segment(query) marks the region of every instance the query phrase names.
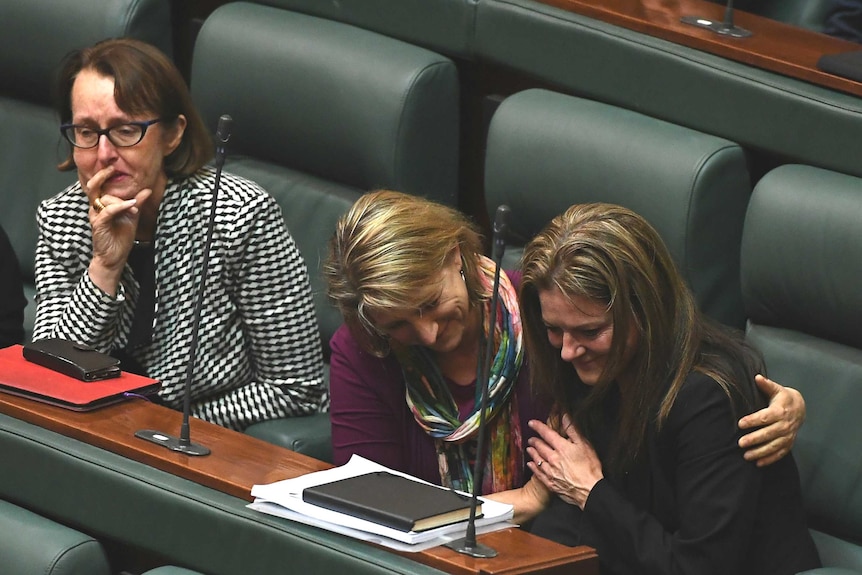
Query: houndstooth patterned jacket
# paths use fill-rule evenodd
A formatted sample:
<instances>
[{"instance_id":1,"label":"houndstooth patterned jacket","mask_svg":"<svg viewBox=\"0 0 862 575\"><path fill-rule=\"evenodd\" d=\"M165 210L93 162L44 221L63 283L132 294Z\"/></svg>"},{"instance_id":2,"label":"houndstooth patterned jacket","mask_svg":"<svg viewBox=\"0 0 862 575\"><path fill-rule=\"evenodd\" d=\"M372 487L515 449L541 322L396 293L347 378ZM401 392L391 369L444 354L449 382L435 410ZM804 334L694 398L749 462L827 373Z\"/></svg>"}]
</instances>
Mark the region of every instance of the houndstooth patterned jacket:
<instances>
[{"instance_id":1,"label":"houndstooth patterned jacket","mask_svg":"<svg viewBox=\"0 0 862 575\"><path fill-rule=\"evenodd\" d=\"M200 323L196 364L190 390L192 415L239 431L258 421L323 411L329 406L323 376L322 353L306 267L273 198L253 182L223 172L221 179L211 253ZM95 286L86 273L92 256L91 229L87 214L90 205L78 182L40 205L36 218L40 232L36 255L37 314L33 338L58 337L89 344L105 352L126 347L139 288L130 266L125 267L117 297L110 297ZM161 401L174 408L181 409L207 225L209 221L215 171L204 167L190 178L170 181L159 209L155 240L156 312L151 342L130 352L150 376L162 382Z\"/></svg>"}]
</instances>

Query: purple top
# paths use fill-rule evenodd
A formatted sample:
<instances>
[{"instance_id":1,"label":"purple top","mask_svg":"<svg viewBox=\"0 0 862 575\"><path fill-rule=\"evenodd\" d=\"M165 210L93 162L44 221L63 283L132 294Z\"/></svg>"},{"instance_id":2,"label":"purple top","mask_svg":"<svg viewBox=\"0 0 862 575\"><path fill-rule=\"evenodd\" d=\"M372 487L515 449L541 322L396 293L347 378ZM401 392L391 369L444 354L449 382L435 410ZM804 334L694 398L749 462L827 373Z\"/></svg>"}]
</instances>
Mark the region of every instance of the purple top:
<instances>
[{"instance_id":1,"label":"purple top","mask_svg":"<svg viewBox=\"0 0 862 575\"><path fill-rule=\"evenodd\" d=\"M377 358L362 349L353 337L347 327L342 325L331 339L330 388L331 403L330 410L334 464L342 465L355 453L380 464L436 484L440 483L435 442L416 422L406 403L406 388L401 368L395 357ZM524 448L529 437L535 435L526 424L531 419L546 420L547 412L532 396L529 389L527 362L525 361L515 385ZM446 380L463 418L474 409L475 381L469 386L461 386ZM524 478L529 477L526 468Z\"/></svg>"}]
</instances>

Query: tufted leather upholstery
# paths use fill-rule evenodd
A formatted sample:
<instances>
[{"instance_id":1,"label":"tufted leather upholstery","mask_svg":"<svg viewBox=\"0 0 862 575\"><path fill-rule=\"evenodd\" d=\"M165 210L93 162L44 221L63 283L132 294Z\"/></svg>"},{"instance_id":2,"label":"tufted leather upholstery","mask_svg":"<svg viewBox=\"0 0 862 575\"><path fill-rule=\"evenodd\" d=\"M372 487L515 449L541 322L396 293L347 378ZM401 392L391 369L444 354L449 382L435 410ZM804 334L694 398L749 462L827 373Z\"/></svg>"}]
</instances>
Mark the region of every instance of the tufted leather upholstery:
<instances>
[{"instance_id":1,"label":"tufted leather upholstery","mask_svg":"<svg viewBox=\"0 0 862 575\"><path fill-rule=\"evenodd\" d=\"M53 0L0 0L0 139L0 205L0 220L14 246L25 280L25 293L29 302L25 315L26 338L30 336L35 315L33 272L37 234L35 215L38 202L59 192L75 180L74 172L58 172L56 166L68 153L68 145L62 139L58 130L59 122L52 107L57 71L62 58L70 51L109 37L133 36L155 44L168 54L172 54L170 0L83 0L66 3L60 11Z\"/></svg>"},{"instance_id":2,"label":"tufted leather upholstery","mask_svg":"<svg viewBox=\"0 0 862 575\"><path fill-rule=\"evenodd\" d=\"M751 190L743 149L732 142L597 102L541 90L528 90L505 99L493 116L489 130L485 169L487 205L492 212L499 204L508 204L512 210L511 227L513 248L507 251L508 262L519 255L521 247L552 218L574 203L601 201L623 205L643 215L661 234L704 311L718 320L742 329L744 320L739 284L739 245L746 205Z\"/></svg>"},{"instance_id":3,"label":"tufted leather upholstery","mask_svg":"<svg viewBox=\"0 0 862 575\"><path fill-rule=\"evenodd\" d=\"M763 351L771 377L802 392L807 404L807 419L799 434L793 452L798 464L809 523L825 567L849 569L862 574L862 417L862 254L862 179L806 166L786 165L769 172L755 187L745 221L741 257L742 293L749 321L746 337ZM837 569L822 569L811 573L834 574L849 572Z\"/></svg>"}]
</instances>

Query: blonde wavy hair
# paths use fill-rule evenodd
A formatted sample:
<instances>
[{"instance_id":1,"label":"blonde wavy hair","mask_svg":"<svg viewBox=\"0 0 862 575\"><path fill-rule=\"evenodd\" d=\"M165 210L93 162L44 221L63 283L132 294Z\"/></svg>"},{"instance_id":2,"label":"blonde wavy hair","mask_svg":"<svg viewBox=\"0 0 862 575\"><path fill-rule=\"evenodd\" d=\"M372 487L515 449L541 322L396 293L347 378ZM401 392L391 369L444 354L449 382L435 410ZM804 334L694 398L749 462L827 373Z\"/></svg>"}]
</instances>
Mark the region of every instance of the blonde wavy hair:
<instances>
[{"instance_id":1,"label":"blonde wavy hair","mask_svg":"<svg viewBox=\"0 0 862 575\"><path fill-rule=\"evenodd\" d=\"M416 196L388 190L379 190L362 195L338 222L323 269L329 299L339 310L352 333L366 350L379 357L385 357L390 351L387 338L377 328L369 316L369 311L420 308L439 287L442 271L456 248L460 248L462 267L471 303L475 304L488 297L481 292L477 264L483 248L482 237L477 226L463 213L453 208Z\"/></svg>"}]
</instances>

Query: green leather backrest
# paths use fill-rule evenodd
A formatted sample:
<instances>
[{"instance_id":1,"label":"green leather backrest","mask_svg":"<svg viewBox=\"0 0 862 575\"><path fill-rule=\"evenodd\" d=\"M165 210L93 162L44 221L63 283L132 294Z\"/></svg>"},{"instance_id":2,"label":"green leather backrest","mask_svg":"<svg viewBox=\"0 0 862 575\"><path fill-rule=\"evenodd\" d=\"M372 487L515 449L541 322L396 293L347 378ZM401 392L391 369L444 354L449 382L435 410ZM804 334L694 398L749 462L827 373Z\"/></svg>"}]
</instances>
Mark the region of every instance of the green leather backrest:
<instances>
[{"instance_id":1,"label":"green leather backrest","mask_svg":"<svg viewBox=\"0 0 862 575\"><path fill-rule=\"evenodd\" d=\"M231 147L235 153L253 157L361 190L387 187L455 204L458 175L459 86L454 62L433 52L345 24L280 9L237 1L218 8L207 18L196 40L192 73L192 93L207 122L215 128L219 115L229 114L235 119Z\"/></svg>"},{"instance_id":2,"label":"green leather backrest","mask_svg":"<svg viewBox=\"0 0 862 575\"><path fill-rule=\"evenodd\" d=\"M256 3L266 4L350 24L428 48L450 56L469 57L472 53L472 33L475 21L475 8L478 0L341 0L334 2L315 0L256 0Z\"/></svg>"},{"instance_id":3,"label":"green leather backrest","mask_svg":"<svg viewBox=\"0 0 862 575\"><path fill-rule=\"evenodd\" d=\"M799 390L806 399L807 417L794 446L807 512L824 565L862 569L862 382L862 179L807 166L789 165L777 168L762 178L754 189L745 222L741 255L742 294L749 319L747 338L763 352L771 378Z\"/></svg>"},{"instance_id":4,"label":"green leather backrest","mask_svg":"<svg viewBox=\"0 0 862 575\"><path fill-rule=\"evenodd\" d=\"M485 173L486 204L492 213L499 204L507 204L512 209L510 242L522 245L553 218L574 203L605 202L623 205L643 215L661 235L704 311L718 320L742 329L744 320L739 284L739 245L750 185L746 162L742 149L732 142L594 101L536 89L515 94L502 102L492 118L488 134Z\"/></svg>"},{"instance_id":5,"label":"green leather backrest","mask_svg":"<svg viewBox=\"0 0 862 575\"><path fill-rule=\"evenodd\" d=\"M171 9L169 0L76 0L59 6L56 0L0 0L0 71L0 95L47 105L51 104L57 70L62 58L70 51L109 37L130 36L145 40L155 45L168 55L172 56Z\"/></svg>"}]
</instances>

